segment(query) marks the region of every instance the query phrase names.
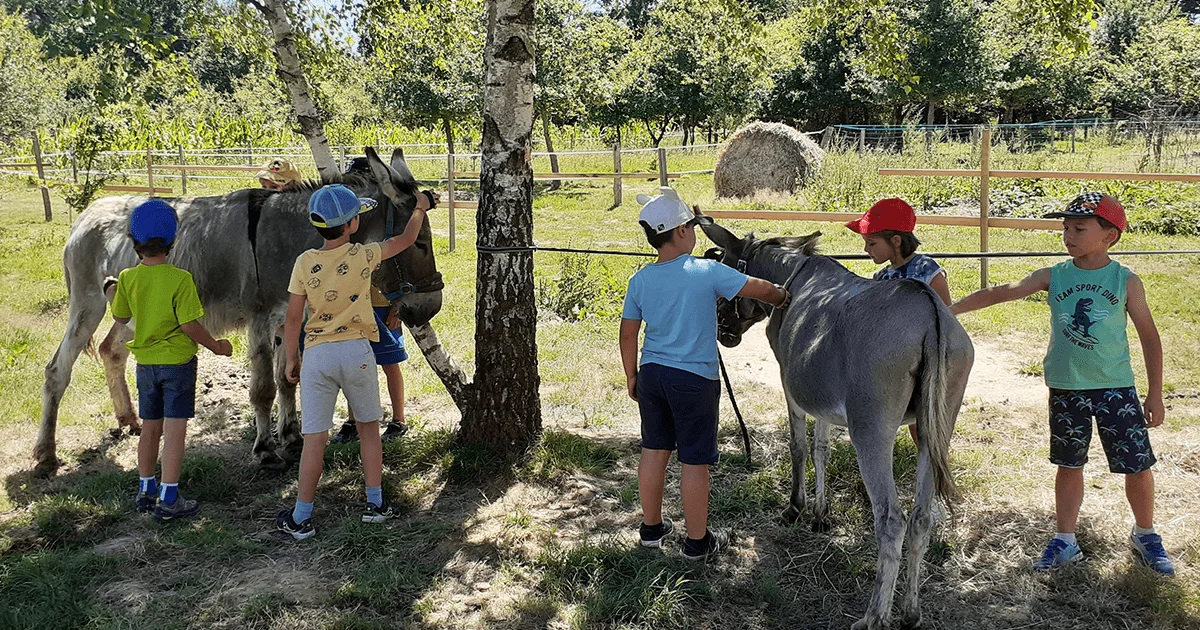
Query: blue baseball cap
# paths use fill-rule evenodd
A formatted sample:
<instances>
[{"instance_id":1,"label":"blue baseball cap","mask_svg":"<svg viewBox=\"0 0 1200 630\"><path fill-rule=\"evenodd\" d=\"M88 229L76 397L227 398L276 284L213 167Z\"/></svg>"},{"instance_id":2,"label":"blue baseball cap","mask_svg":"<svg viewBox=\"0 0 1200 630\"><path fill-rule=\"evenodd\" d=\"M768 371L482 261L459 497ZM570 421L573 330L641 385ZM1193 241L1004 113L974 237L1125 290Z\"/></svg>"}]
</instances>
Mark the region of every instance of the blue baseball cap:
<instances>
[{"instance_id":1,"label":"blue baseball cap","mask_svg":"<svg viewBox=\"0 0 1200 630\"><path fill-rule=\"evenodd\" d=\"M129 233L135 243L140 244L145 243L154 238L161 238L167 246L174 242L177 230L178 222L174 209L167 203L158 199L152 199L135 207L130 216Z\"/></svg>"},{"instance_id":2,"label":"blue baseball cap","mask_svg":"<svg viewBox=\"0 0 1200 630\"><path fill-rule=\"evenodd\" d=\"M377 201L367 198L360 198L348 188L339 184L325 186L317 190L309 199L310 220L313 225L319 227L336 227L346 224L361 212L368 211L377 205Z\"/></svg>"}]
</instances>

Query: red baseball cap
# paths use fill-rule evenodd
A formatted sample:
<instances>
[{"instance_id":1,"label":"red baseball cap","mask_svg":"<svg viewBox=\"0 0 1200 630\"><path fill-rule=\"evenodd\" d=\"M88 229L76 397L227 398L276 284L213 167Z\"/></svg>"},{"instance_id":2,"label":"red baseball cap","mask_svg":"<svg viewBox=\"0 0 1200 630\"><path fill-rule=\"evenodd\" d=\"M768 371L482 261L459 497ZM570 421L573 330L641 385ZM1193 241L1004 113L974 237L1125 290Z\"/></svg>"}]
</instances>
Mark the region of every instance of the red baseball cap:
<instances>
[{"instance_id":1,"label":"red baseball cap","mask_svg":"<svg viewBox=\"0 0 1200 630\"><path fill-rule=\"evenodd\" d=\"M904 232L913 232L916 225L916 217L914 209L904 200L897 198L888 198L877 202L860 218L847 223L846 227L855 232L864 235L889 230Z\"/></svg>"},{"instance_id":2,"label":"red baseball cap","mask_svg":"<svg viewBox=\"0 0 1200 630\"><path fill-rule=\"evenodd\" d=\"M1111 223L1122 233L1127 229L1127 220L1123 207L1116 199L1109 195L1096 192L1085 192L1071 201L1063 211L1054 212L1045 215L1046 218L1080 218L1092 216L1105 219Z\"/></svg>"}]
</instances>

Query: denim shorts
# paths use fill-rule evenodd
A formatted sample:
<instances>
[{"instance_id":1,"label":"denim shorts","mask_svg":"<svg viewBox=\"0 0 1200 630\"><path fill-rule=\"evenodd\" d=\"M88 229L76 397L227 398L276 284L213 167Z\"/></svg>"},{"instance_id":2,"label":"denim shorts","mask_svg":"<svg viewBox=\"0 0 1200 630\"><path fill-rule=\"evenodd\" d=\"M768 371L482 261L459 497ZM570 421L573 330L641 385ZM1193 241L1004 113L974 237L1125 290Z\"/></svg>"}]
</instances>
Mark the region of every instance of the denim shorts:
<instances>
[{"instance_id":1,"label":"denim shorts","mask_svg":"<svg viewBox=\"0 0 1200 630\"><path fill-rule=\"evenodd\" d=\"M657 450L678 450L678 461L691 465L715 464L718 460L717 439L720 388L718 382L684 370L652 363L642 365L638 374L637 391L641 422L642 448Z\"/></svg>"},{"instance_id":2,"label":"denim shorts","mask_svg":"<svg viewBox=\"0 0 1200 630\"><path fill-rule=\"evenodd\" d=\"M161 420L165 418L192 418L195 414L195 393L197 377L197 361L194 356L189 362L177 365L164 365L136 364L136 385L138 392L140 418L144 420Z\"/></svg>"},{"instance_id":3,"label":"denim shorts","mask_svg":"<svg viewBox=\"0 0 1200 630\"><path fill-rule=\"evenodd\" d=\"M301 430L304 435L327 431L333 428L333 416L339 391L344 394L349 408L353 410L359 423L377 422L382 416L376 362L368 341L360 339L322 343L308 348L301 363L300 384L301 412Z\"/></svg>"},{"instance_id":4,"label":"denim shorts","mask_svg":"<svg viewBox=\"0 0 1200 630\"><path fill-rule=\"evenodd\" d=\"M385 321L390 307L372 307L380 339L376 342L370 342L371 348L375 356L376 362L379 366L398 364L409 359L404 342L403 333L400 328L393 330L387 328ZM305 336L304 325L302 324L300 333L299 352L303 354L305 347Z\"/></svg>"},{"instance_id":5,"label":"denim shorts","mask_svg":"<svg viewBox=\"0 0 1200 630\"><path fill-rule=\"evenodd\" d=\"M1070 390L1050 389L1050 462L1056 465L1071 468L1082 468L1087 461L1094 417L1111 473L1134 474L1150 469L1156 461L1150 443L1144 415L1135 389L1130 387L1087 390Z\"/></svg>"}]
</instances>

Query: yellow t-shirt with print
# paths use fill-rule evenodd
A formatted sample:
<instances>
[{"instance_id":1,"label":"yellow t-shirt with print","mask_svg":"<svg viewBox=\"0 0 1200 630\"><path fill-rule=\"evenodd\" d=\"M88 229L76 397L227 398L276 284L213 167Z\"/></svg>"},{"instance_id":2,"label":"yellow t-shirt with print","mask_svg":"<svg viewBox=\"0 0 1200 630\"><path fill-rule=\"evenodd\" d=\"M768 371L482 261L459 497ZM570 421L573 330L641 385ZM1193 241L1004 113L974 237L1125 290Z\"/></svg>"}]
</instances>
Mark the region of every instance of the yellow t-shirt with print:
<instances>
[{"instance_id":1,"label":"yellow t-shirt with print","mask_svg":"<svg viewBox=\"0 0 1200 630\"><path fill-rule=\"evenodd\" d=\"M379 333L371 307L371 275L383 259L380 243L361 244L348 243L332 250L308 250L297 257L289 285L289 293L306 295L308 304L308 320L304 328L305 346L309 347L328 342L358 339L379 341Z\"/></svg>"}]
</instances>

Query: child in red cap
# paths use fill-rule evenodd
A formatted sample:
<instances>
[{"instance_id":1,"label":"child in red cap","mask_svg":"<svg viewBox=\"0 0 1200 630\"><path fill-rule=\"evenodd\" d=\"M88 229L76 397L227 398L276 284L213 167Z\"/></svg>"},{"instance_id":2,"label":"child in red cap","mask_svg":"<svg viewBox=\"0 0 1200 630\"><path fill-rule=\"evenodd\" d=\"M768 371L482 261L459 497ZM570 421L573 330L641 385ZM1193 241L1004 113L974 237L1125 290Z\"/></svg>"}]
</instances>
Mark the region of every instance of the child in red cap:
<instances>
[{"instance_id":1,"label":"child in red cap","mask_svg":"<svg viewBox=\"0 0 1200 630\"><path fill-rule=\"evenodd\" d=\"M912 207L901 198L889 198L877 202L860 218L845 224L849 229L863 236L864 250L876 264L890 262L889 266L878 271L872 278L878 280L910 278L919 280L929 285L948 306L952 301L945 270L930 257L915 253L920 244L913 232L916 225L916 216Z\"/></svg>"},{"instance_id":2,"label":"child in red cap","mask_svg":"<svg viewBox=\"0 0 1200 630\"><path fill-rule=\"evenodd\" d=\"M973 293L951 307L955 315L1046 291L1050 308L1051 340L1042 366L1049 393L1050 462L1057 467L1055 487L1056 534L1032 568L1049 571L1083 558L1075 534L1084 491L1084 468L1095 421L1111 472L1124 475L1126 495L1135 518L1130 544L1148 567L1161 574L1174 575L1173 565L1154 526L1154 482L1152 468L1156 461L1147 429L1162 425L1165 409L1162 396L1162 344L1139 276L1109 257L1109 248L1116 244L1127 227L1124 210L1116 199L1106 194L1088 191L1075 199L1063 210L1045 216L1063 219L1063 242L1071 259L1037 271L1015 283L987 288ZM1143 350L1148 386L1144 406L1139 404L1126 330L1128 319L1133 321Z\"/></svg>"}]
</instances>

